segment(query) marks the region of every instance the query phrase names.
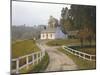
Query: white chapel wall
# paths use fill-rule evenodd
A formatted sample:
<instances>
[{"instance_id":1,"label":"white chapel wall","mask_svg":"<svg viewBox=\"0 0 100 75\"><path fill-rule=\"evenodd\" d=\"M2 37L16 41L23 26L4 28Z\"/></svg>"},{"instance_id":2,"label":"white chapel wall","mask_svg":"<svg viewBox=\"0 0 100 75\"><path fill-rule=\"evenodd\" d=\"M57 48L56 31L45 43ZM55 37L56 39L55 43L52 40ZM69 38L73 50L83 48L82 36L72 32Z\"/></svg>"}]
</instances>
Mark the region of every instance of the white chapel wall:
<instances>
[{"instance_id":1,"label":"white chapel wall","mask_svg":"<svg viewBox=\"0 0 100 75\"><path fill-rule=\"evenodd\" d=\"M55 33L41 33L41 38L39 39L55 39Z\"/></svg>"},{"instance_id":2,"label":"white chapel wall","mask_svg":"<svg viewBox=\"0 0 100 75\"><path fill-rule=\"evenodd\" d=\"M48 33L48 39L55 39L55 33Z\"/></svg>"},{"instance_id":3,"label":"white chapel wall","mask_svg":"<svg viewBox=\"0 0 100 75\"><path fill-rule=\"evenodd\" d=\"M46 39L46 33L41 33L41 39Z\"/></svg>"}]
</instances>

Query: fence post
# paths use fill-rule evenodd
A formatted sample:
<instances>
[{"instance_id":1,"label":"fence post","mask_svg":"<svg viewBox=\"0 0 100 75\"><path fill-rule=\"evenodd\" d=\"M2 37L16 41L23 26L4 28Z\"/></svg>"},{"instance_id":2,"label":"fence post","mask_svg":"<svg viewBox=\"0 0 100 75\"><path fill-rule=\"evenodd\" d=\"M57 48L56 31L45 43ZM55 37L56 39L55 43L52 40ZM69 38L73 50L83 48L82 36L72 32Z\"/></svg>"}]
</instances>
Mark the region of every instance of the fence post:
<instances>
[{"instance_id":1,"label":"fence post","mask_svg":"<svg viewBox=\"0 0 100 75\"><path fill-rule=\"evenodd\" d=\"M16 73L19 73L19 59L17 59L16 62Z\"/></svg>"},{"instance_id":2,"label":"fence post","mask_svg":"<svg viewBox=\"0 0 100 75\"><path fill-rule=\"evenodd\" d=\"M92 56L90 54L90 60L92 60Z\"/></svg>"},{"instance_id":3,"label":"fence post","mask_svg":"<svg viewBox=\"0 0 100 75\"><path fill-rule=\"evenodd\" d=\"M28 69L29 67L28 62L29 60L27 55L26 58L26 64L27 64L26 68Z\"/></svg>"},{"instance_id":4,"label":"fence post","mask_svg":"<svg viewBox=\"0 0 100 75\"><path fill-rule=\"evenodd\" d=\"M96 58L95 55L91 55L92 54L84 53L84 52L82 52L69 48L65 46L62 46L62 48L72 54L87 60L90 60L90 61L95 61L95 58ZM42 54L42 57L45 54L42 52L43 54ZM88 58L88 57L90 57ZM95 58L94 57L95 57Z\"/></svg>"},{"instance_id":5,"label":"fence post","mask_svg":"<svg viewBox=\"0 0 100 75\"><path fill-rule=\"evenodd\" d=\"M45 55L45 50L42 51L40 52L36 52L36 59L35 59L35 56L34 55L35 53L32 54L31 56L32 56L32 61L34 65L35 60L36 60L36 62L38 65L39 59L41 61L44 55ZM20 69L23 68L23 66L20 66L20 59L22 59L23 57L20 58L21 57L14 59L14 61L16 61L16 65L15 66L16 66L16 71L15 72L17 74L18 74ZM26 63L25 66L27 70L29 68L29 57L30 55L26 55L24 56L26 61ZM13 60L13 59L12 60Z\"/></svg>"},{"instance_id":6,"label":"fence post","mask_svg":"<svg viewBox=\"0 0 100 75\"><path fill-rule=\"evenodd\" d=\"M83 54L83 58L85 59L85 54Z\"/></svg>"},{"instance_id":7,"label":"fence post","mask_svg":"<svg viewBox=\"0 0 100 75\"><path fill-rule=\"evenodd\" d=\"M34 54L32 54L32 60L34 66Z\"/></svg>"},{"instance_id":8,"label":"fence post","mask_svg":"<svg viewBox=\"0 0 100 75\"><path fill-rule=\"evenodd\" d=\"M43 57L45 54L45 49L43 52Z\"/></svg>"},{"instance_id":9,"label":"fence post","mask_svg":"<svg viewBox=\"0 0 100 75\"><path fill-rule=\"evenodd\" d=\"M39 56L40 60L41 62L41 53L43 52L40 52L40 58Z\"/></svg>"},{"instance_id":10,"label":"fence post","mask_svg":"<svg viewBox=\"0 0 100 75\"><path fill-rule=\"evenodd\" d=\"M38 53L37 51L36 55L37 65L38 63Z\"/></svg>"},{"instance_id":11,"label":"fence post","mask_svg":"<svg viewBox=\"0 0 100 75\"><path fill-rule=\"evenodd\" d=\"M42 54L42 58L43 56L43 51L41 52Z\"/></svg>"},{"instance_id":12,"label":"fence post","mask_svg":"<svg viewBox=\"0 0 100 75\"><path fill-rule=\"evenodd\" d=\"M79 59L81 57L80 53L81 55L81 53L78 52Z\"/></svg>"}]
</instances>

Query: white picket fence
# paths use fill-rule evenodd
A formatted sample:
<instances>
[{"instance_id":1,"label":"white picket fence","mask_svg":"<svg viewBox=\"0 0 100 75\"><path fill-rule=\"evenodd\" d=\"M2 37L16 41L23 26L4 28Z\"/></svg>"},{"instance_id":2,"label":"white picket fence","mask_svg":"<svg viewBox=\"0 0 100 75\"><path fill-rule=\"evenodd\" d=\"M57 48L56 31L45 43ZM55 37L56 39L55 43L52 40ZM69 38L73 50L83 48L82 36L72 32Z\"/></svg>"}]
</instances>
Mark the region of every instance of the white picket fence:
<instances>
[{"instance_id":1,"label":"white picket fence","mask_svg":"<svg viewBox=\"0 0 100 75\"><path fill-rule=\"evenodd\" d=\"M96 59L96 55L93 55L82 52L76 50L68 47L66 46L62 46L62 48L72 54L80 57L84 59L92 61L96 61L95 57Z\"/></svg>"},{"instance_id":2,"label":"white picket fence","mask_svg":"<svg viewBox=\"0 0 100 75\"><path fill-rule=\"evenodd\" d=\"M12 69L11 72L14 73L19 73L19 69L20 70L25 67L28 69L30 64L34 64L32 65L40 63L38 62L42 60L41 59L45 56L45 51L38 51L40 52L35 52L27 55L16 58L11 60L11 62L15 62L16 63L15 68L16 69ZM20 60L24 58L26 62L24 65L20 66ZM33 60L29 61L29 57L33 58L31 59ZM35 62L36 62L36 63L35 64Z\"/></svg>"}]
</instances>

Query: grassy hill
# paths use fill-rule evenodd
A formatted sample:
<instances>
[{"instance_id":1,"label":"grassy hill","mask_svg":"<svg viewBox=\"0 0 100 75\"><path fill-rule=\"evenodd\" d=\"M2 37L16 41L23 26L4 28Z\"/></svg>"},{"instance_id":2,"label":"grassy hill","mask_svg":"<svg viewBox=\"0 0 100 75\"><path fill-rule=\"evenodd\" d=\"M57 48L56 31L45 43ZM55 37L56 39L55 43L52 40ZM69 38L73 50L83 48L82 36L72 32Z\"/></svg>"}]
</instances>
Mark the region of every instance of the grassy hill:
<instances>
[{"instance_id":1,"label":"grassy hill","mask_svg":"<svg viewBox=\"0 0 100 75\"><path fill-rule=\"evenodd\" d=\"M56 40L52 40L48 42L47 41L47 45L52 46L60 46L65 45L76 44L74 45L79 44L80 44L80 41L77 39L54 39Z\"/></svg>"},{"instance_id":2,"label":"grassy hill","mask_svg":"<svg viewBox=\"0 0 100 75\"><path fill-rule=\"evenodd\" d=\"M56 46L69 45L81 45L81 43L79 39L54 39L56 40L52 40L46 43L48 46ZM84 45L89 45L90 44L87 40L86 42L85 40ZM96 43L93 39L92 44L93 45L97 44Z\"/></svg>"},{"instance_id":3,"label":"grassy hill","mask_svg":"<svg viewBox=\"0 0 100 75\"><path fill-rule=\"evenodd\" d=\"M12 43L11 47L12 45L12 58L16 58L24 55L32 53L40 50L36 45L34 40L22 40L24 41L20 41L13 43Z\"/></svg>"},{"instance_id":4,"label":"grassy hill","mask_svg":"<svg viewBox=\"0 0 100 75\"><path fill-rule=\"evenodd\" d=\"M95 55L96 53L96 44L95 40L92 40L92 43L90 48L90 43L87 41L84 42L84 47L81 48L81 44L79 39L54 39L56 40L52 40L46 43L48 46L58 46L67 45L65 46L69 45L73 45L71 46L70 47L76 50L90 54L91 54Z\"/></svg>"},{"instance_id":5,"label":"grassy hill","mask_svg":"<svg viewBox=\"0 0 100 75\"><path fill-rule=\"evenodd\" d=\"M16 58L21 56L29 54L40 50L37 46L35 41L33 40L24 40L22 41L16 41L14 42L16 43L12 42L12 58ZM27 73L40 72L45 70L49 62L49 57L47 53L46 54L43 58L41 62L40 60L38 64L33 64L35 65L31 64L29 65L29 69L28 69L25 67L20 70L19 69L20 73ZM24 58L19 60L21 61L19 62L20 66L25 64L26 63L26 59ZM12 63L12 69L15 69L16 68L15 64L17 63L13 62ZM32 60L32 57L29 57L29 60Z\"/></svg>"}]
</instances>

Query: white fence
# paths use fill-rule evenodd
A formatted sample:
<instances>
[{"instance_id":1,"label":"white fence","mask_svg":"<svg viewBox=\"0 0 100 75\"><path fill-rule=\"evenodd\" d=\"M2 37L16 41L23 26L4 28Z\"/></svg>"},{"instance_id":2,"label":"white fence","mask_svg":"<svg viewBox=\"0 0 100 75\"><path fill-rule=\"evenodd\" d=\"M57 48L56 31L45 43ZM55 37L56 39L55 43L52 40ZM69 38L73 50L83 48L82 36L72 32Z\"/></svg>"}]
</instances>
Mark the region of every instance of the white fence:
<instances>
[{"instance_id":1,"label":"white fence","mask_svg":"<svg viewBox=\"0 0 100 75\"><path fill-rule=\"evenodd\" d=\"M87 60L94 61L96 60L96 55L93 55L82 52L75 50L66 46L62 46L62 48L72 54L80 57Z\"/></svg>"},{"instance_id":2,"label":"white fence","mask_svg":"<svg viewBox=\"0 0 100 75\"><path fill-rule=\"evenodd\" d=\"M23 56L16 58L11 60L12 63L15 62L15 66L14 64L15 68L14 70L13 68L11 72L14 73L19 73L19 69L20 70L25 67L28 69L29 65L32 64L34 65L36 61L36 63L37 65L40 60L41 62L41 60L45 55L45 51L41 51L37 52ZM20 65L20 61L21 59L25 59L25 64L21 66ZM29 58L29 57L31 57L31 62Z\"/></svg>"}]
</instances>

